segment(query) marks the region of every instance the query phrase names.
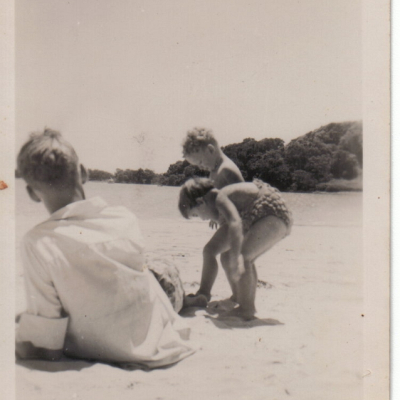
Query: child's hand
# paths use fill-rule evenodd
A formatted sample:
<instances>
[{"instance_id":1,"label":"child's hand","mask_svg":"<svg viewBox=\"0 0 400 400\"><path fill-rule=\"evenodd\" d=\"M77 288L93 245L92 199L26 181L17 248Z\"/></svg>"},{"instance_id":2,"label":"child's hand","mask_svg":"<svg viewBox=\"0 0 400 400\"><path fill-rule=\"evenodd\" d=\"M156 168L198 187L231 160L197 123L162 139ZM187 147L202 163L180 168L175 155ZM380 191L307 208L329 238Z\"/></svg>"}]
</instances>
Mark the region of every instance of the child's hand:
<instances>
[{"instance_id":1,"label":"child's hand","mask_svg":"<svg viewBox=\"0 0 400 400\"><path fill-rule=\"evenodd\" d=\"M244 261L243 257L241 254L240 256L236 258L232 253L231 256L230 264L232 269L232 273L231 275L233 280L237 283L241 278L245 272Z\"/></svg>"},{"instance_id":2,"label":"child's hand","mask_svg":"<svg viewBox=\"0 0 400 400\"><path fill-rule=\"evenodd\" d=\"M216 221L210 220L209 225L210 228L212 229L216 228L217 230L218 226L218 223Z\"/></svg>"}]
</instances>

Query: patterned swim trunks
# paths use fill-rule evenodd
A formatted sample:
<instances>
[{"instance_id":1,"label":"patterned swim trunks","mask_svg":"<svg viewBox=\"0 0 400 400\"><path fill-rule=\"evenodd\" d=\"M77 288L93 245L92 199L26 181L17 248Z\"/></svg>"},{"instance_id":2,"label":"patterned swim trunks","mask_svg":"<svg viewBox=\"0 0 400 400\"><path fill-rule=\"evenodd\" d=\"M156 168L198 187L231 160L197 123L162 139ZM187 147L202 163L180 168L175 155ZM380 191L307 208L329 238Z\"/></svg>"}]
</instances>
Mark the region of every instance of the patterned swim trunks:
<instances>
[{"instance_id":1,"label":"patterned swim trunks","mask_svg":"<svg viewBox=\"0 0 400 400\"><path fill-rule=\"evenodd\" d=\"M279 190L258 179L254 179L253 182L259 190L257 197L248 210L241 211L240 215L242 219L243 232L247 233L251 226L260 219L272 215L277 217L285 223L288 229L286 236L290 234L291 227L293 223L293 218L283 199Z\"/></svg>"}]
</instances>

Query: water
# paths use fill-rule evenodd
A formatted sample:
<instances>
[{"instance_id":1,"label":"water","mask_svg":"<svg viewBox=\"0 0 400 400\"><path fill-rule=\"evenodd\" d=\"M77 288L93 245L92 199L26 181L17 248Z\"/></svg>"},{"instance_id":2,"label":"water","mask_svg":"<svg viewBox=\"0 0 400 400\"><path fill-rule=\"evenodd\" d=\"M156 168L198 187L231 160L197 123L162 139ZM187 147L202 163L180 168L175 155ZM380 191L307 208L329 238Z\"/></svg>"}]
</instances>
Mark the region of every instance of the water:
<instances>
[{"instance_id":1,"label":"water","mask_svg":"<svg viewBox=\"0 0 400 400\"><path fill-rule=\"evenodd\" d=\"M314 193L310 194L298 193L282 193L294 217L294 224L302 226L362 226L362 192L342 192L340 193ZM100 182L89 182L84 185L86 197L101 196L111 205L124 205L135 213L140 220L153 219L182 219L177 206L179 187L163 187L151 185L111 184ZM24 182L18 178L16 182L16 224L18 236L49 216L42 204L34 203L27 195Z\"/></svg>"}]
</instances>

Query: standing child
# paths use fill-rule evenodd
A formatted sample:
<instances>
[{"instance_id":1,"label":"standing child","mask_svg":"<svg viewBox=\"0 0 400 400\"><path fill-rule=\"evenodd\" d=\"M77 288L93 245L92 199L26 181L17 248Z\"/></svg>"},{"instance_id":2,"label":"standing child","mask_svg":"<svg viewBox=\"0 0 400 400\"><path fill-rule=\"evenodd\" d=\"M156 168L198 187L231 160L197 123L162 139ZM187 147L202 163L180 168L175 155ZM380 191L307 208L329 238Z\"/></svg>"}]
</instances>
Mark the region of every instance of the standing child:
<instances>
[{"instance_id":1,"label":"standing child","mask_svg":"<svg viewBox=\"0 0 400 400\"><path fill-rule=\"evenodd\" d=\"M224 154L220 147L212 132L203 128L195 128L188 132L183 144L183 154L185 159L191 164L197 166L202 169L210 172L209 178L213 181L215 188L219 189L234 183L244 182L241 172L234 162Z\"/></svg>"},{"instance_id":2,"label":"standing child","mask_svg":"<svg viewBox=\"0 0 400 400\"><path fill-rule=\"evenodd\" d=\"M238 308L233 309L230 315L238 316L249 320L255 315L255 298L257 282L257 274L254 263L257 258L290 233L292 222L291 214L284 202L278 190L259 180L226 186L222 189L215 189L212 180L204 178L196 178L188 181L182 186L179 201L179 208L182 215L186 218L197 217L219 221L223 224L220 229L221 233L218 238L221 255L221 262L226 274L233 293L233 299L239 304Z\"/></svg>"},{"instance_id":3,"label":"standing child","mask_svg":"<svg viewBox=\"0 0 400 400\"><path fill-rule=\"evenodd\" d=\"M211 131L201 128L196 128L188 132L183 144L183 155L188 162L210 172L209 179L212 181L215 188L220 189L226 186L244 181L241 172L234 162L223 153ZM211 290L217 276L218 270L218 265L216 257L224 250L221 246L225 233L225 229L220 225L216 232L203 249L203 266L200 287L195 295L188 295L195 297L204 295L209 301L211 297ZM211 219L210 226L213 227L218 225Z\"/></svg>"},{"instance_id":4,"label":"standing child","mask_svg":"<svg viewBox=\"0 0 400 400\"><path fill-rule=\"evenodd\" d=\"M32 200L38 202L42 201L50 214L50 218L32 229L24 238L23 247L24 277L26 290L27 310L20 318L16 341L16 355L21 358L33 358L58 359L64 354L71 357L100 360L108 362L140 364L149 367L158 367L174 363L193 353L192 347L188 344L189 330L173 309L167 297L154 277L144 265L143 242L136 217L125 207L110 207L99 197L86 199L82 186L86 179L87 175L72 146L57 132L46 129L43 133L34 135L22 148L18 156L18 170L27 184L27 191Z\"/></svg>"}]
</instances>

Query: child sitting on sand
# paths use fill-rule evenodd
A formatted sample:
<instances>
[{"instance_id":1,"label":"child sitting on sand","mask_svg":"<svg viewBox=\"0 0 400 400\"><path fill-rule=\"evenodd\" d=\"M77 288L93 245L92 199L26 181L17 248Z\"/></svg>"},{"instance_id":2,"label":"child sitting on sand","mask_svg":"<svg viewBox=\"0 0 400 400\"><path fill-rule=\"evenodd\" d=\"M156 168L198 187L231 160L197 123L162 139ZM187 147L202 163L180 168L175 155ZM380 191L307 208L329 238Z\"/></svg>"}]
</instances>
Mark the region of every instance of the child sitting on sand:
<instances>
[{"instance_id":1,"label":"child sitting on sand","mask_svg":"<svg viewBox=\"0 0 400 400\"><path fill-rule=\"evenodd\" d=\"M292 222L291 214L284 202L278 190L259 180L229 185L221 189L216 189L210 179L204 178L196 178L188 181L183 185L180 192L179 205L180 212L185 218L198 217L205 220L218 220L221 225L218 245L221 252L221 262L226 274L233 293L232 299L238 303L239 307L232 310L229 315L241 317L245 319L251 319L255 313L255 298L257 282L257 274L254 263L257 258L290 233Z\"/></svg>"},{"instance_id":2,"label":"child sitting on sand","mask_svg":"<svg viewBox=\"0 0 400 400\"><path fill-rule=\"evenodd\" d=\"M144 265L142 238L136 218L126 207L110 207L99 197L86 199L82 185L87 177L86 171L79 161L74 149L58 132L46 129L44 133L33 135L22 148L18 156L18 170L27 184L27 191L32 200L43 203L50 214L50 218L32 229L24 238L23 245L24 277L26 290L27 310L20 317L16 340L16 353L19 358L41 358L53 360L58 359L64 354L71 357L100 360L106 362L139 364L152 368L174 363L195 352L188 343L189 330L173 309L167 297L154 277Z\"/></svg>"},{"instance_id":3,"label":"child sitting on sand","mask_svg":"<svg viewBox=\"0 0 400 400\"><path fill-rule=\"evenodd\" d=\"M223 153L216 140L212 132L203 128L196 128L188 132L183 144L183 155L188 162L210 172L209 179L212 181L215 188L220 189L226 186L244 181L241 172L234 162ZM221 246L225 232L220 227L205 246L203 252L203 266L200 287L195 295L188 295L195 298L199 296L205 296L209 301L211 297L211 289L217 276L218 270L218 264L216 258L223 250ZM217 223L211 220L209 225L212 227L217 226Z\"/></svg>"}]
</instances>

